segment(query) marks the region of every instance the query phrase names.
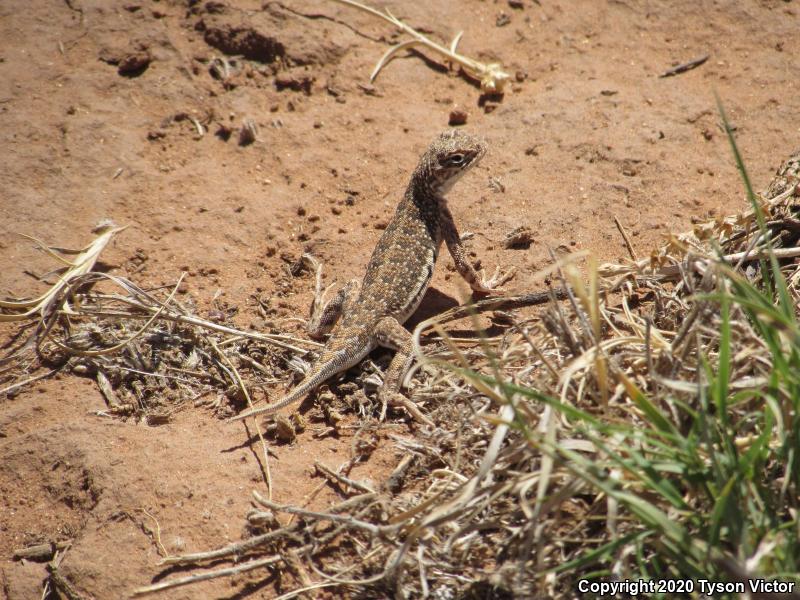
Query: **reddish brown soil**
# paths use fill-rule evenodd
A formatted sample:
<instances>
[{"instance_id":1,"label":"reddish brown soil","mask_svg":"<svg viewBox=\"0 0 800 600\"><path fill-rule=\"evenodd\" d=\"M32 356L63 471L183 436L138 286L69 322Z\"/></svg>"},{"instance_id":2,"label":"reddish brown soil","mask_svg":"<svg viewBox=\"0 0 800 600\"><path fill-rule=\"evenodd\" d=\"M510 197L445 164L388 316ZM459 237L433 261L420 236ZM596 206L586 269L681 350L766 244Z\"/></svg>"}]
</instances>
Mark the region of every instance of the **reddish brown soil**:
<instances>
[{"instance_id":1,"label":"reddish brown soil","mask_svg":"<svg viewBox=\"0 0 800 600\"><path fill-rule=\"evenodd\" d=\"M12 232L26 232L60 246L82 247L102 217L130 226L103 255L103 261L144 286L171 284L186 269L188 293L204 313L218 291L228 305L239 307L234 326L259 325L251 294L272 298L278 324L296 332L298 325L280 319L305 316L313 287L309 275L287 280L285 264L309 248L325 262L328 281L359 276L421 150L446 124L454 106L470 113L466 128L488 138L491 154L450 195L460 229L479 233L470 243L488 269L497 264L519 268L510 291L533 290L533 273L549 261L548 248L592 251L605 260L625 256L613 217L625 224L642 256L670 230L685 230L693 216L734 212L744 207L743 191L714 107L714 89L726 106L757 187L763 185L800 138L800 7L797 2L773 0L701 3L690 1L506 1L376 2L442 41L463 30L462 52L483 60L499 60L517 77L501 102L479 103L479 89L439 65L429 53L398 57L365 92L369 71L394 38L388 25L332 1L214 2L70 0L63 2L0 2L0 290L29 295L40 289L23 271L44 272L52 263ZM94 382L64 375L30 386L0 407L0 590L9 599L39 598L46 573L42 563L12 561L12 549L45 540L73 540L61 571L87 598L122 598L158 574L156 549L143 528L153 527L145 509L158 519L168 552L203 550L240 538L251 489L264 486L243 426L223 423L203 409L186 409L158 428L96 416L105 404ZM300 504L321 481L310 474L314 458L335 466L348 458L352 439L303 435L292 445L276 446L273 473L277 500ZM259 573L170 592L170 598L275 596L274 581ZM423 310L432 312L461 295L445 255ZM379 480L397 461L390 442L352 474ZM209 73L209 60L226 52L245 53L227 87ZM521 223L537 232L529 250L504 250L499 241ZM672 78L658 78L660 72L706 53L711 57L703 66ZM258 124L258 141L239 146L238 129L247 117ZM199 138L190 119L171 119L181 113L198 119L209 132ZM335 497L326 489L314 502L321 506ZM227 142L214 133L233 130ZM490 176L503 185L489 188Z\"/></svg>"}]
</instances>

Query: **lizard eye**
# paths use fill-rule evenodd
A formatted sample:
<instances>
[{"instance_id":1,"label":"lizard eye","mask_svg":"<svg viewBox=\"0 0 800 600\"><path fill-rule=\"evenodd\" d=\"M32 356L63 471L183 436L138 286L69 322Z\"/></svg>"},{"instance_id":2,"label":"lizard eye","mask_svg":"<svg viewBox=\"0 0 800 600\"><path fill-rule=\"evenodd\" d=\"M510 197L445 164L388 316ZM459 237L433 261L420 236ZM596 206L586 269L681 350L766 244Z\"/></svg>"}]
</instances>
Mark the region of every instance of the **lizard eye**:
<instances>
[{"instance_id":1,"label":"lizard eye","mask_svg":"<svg viewBox=\"0 0 800 600\"><path fill-rule=\"evenodd\" d=\"M445 163L452 166L459 166L463 164L465 157L463 154L456 153L451 155L446 158Z\"/></svg>"}]
</instances>

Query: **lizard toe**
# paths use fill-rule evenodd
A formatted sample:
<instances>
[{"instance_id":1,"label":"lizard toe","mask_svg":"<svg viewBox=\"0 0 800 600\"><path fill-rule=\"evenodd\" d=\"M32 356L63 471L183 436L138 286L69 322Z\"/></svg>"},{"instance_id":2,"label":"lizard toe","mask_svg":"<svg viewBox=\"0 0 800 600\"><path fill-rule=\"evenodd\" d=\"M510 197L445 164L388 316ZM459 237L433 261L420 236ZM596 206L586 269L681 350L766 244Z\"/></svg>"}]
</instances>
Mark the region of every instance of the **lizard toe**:
<instances>
[{"instance_id":1,"label":"lizard toe","mask_svg":"<svg viewBox=\"0 0 800 600\"><path fill-rule=\"evenodd\" d=\"M378 397L382 404L380 419L384 420L387 405L403 408L418 422L433 428L436 424L421 411L417 405L404 395L398 392L382 390L378 393Z\"/></svg>"},{"instance_id":2,"label":"lizard toe","mask_svg":"<svg viewBox=\"0 0 800 600\"><path fill-rule=\"evenodd\" d=\"M514 267L504 272L503 273L498 265L495 270L494 274L488 279L485 278L481 281L472 286L473 291L489 294L492 293L504 293L505 291L501 286L512 279L516 273L516 268Z\"/></svg>"}]
</instances>

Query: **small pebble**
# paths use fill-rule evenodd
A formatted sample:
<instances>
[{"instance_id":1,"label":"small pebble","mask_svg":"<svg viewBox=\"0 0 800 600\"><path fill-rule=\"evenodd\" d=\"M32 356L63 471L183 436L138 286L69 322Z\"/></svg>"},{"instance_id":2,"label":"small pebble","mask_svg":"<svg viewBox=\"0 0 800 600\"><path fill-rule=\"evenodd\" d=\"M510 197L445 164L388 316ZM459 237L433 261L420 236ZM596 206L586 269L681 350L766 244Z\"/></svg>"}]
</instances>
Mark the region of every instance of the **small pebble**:
<instances>
[{"instance_id":1,"label":"small pebble","mask_svg":"<svg viewBox=\"0 0 800 600\"><path fill-rule=\"evenodd\" d=\"M451 126L460 126L466 124L468 119L468 113L465 111L459 109L455 109L450 112L449 116L448 125Z\"/></svg>"},{"instance_id":2,"label":"small pebble","mask_svg":"<svg viewBox=\"0 0 800 600\"><path fill-rule=\"evenodd\" d=\"M151 54L146 49L133 52L125 56L119 61L118 72L121 75L134 75L143 71L148 67L152 60Z\"/></svg>"}]
</instances>

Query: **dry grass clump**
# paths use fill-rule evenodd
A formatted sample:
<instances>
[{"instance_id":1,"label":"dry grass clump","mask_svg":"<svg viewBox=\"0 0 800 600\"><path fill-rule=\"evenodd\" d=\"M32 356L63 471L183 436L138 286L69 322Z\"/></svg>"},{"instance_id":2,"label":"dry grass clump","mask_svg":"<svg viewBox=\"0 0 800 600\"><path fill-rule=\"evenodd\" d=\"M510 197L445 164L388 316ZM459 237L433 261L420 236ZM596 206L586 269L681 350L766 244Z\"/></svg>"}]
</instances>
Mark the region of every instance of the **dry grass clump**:
<instances>
[{"instance_id":1,"label":"dry grass clump","mask_svg":"<svg viewBox=\"0 0 800 600\"><path fill-rule=\"evenodd\" d=\"M159 295L159 290L145 290L123 277L82 269L67 272L24 314L36 317L33 333L24 340L21 331L2 363L5 367L0 376L0 383L14 382L0 390L0 394L13 395L29 383L60 370L95 379L108 404L108 415L141 417L154 425L169 420L169 415L187 402L212 406L222 417L234 414L227 399L240 404L248 401L248 394L238 375L239 370L245 373L250 386L258 389L275 383L277 375L284 376L286 363L302 373L303 359L318 343L277 334L242 331L224 325L225 316L221 310L215 320L202 320L174 297L182 279L167 293ZM89 247L94 248L108 241L108 232L115 233L120 229L104 231ZM0 316L16 317L18 313L8 311ZM19 300L20 305L34 302ZM50 370L38 373L44 366Z\"/></svg>"},{"instance_id":2,"label":"dry grass clump","mask_svg":"<svg viewBox=\"0 0 800 600\"><path fill-rule=\"evenodd\" d=\"M411 437L394 437L401 459L395 472L379 490L365 490L332 479L344 500L323 512L282 505L254 495L253 538L211 552L167 559L164 563L202 565L225 557L236 563L140 589L141 594L205 578L241 572L268 564L274 575L288 569L297 583L281 599L332 586L347 597L449 598L574 597L582 591L578 582L654 581L656 596L671 597L709 591L710 582L726 582L735 592L716 593L715 597L768 596L750 585L759 579L797 583L800 486L800 329L797 325L800 151L784 164L764 197L756 198L740 162L753 209L744 214L697 225L693 232L673 237L646 260L597 267L590 262L585 284L570 264L561 269L563 303L553 302L543 315L525 321L506 313L496 315L510 325L502 336L465 347L449 338L439 324L453 313L419 325L416 335L435 328L450 345L450 360L430 359L417 347L420 360L444 368L425 372L413 398L425 402L439 428ZM479 303L475 310L514 308L514 301L494 300Z\"/></svg>"}]
</instances>

